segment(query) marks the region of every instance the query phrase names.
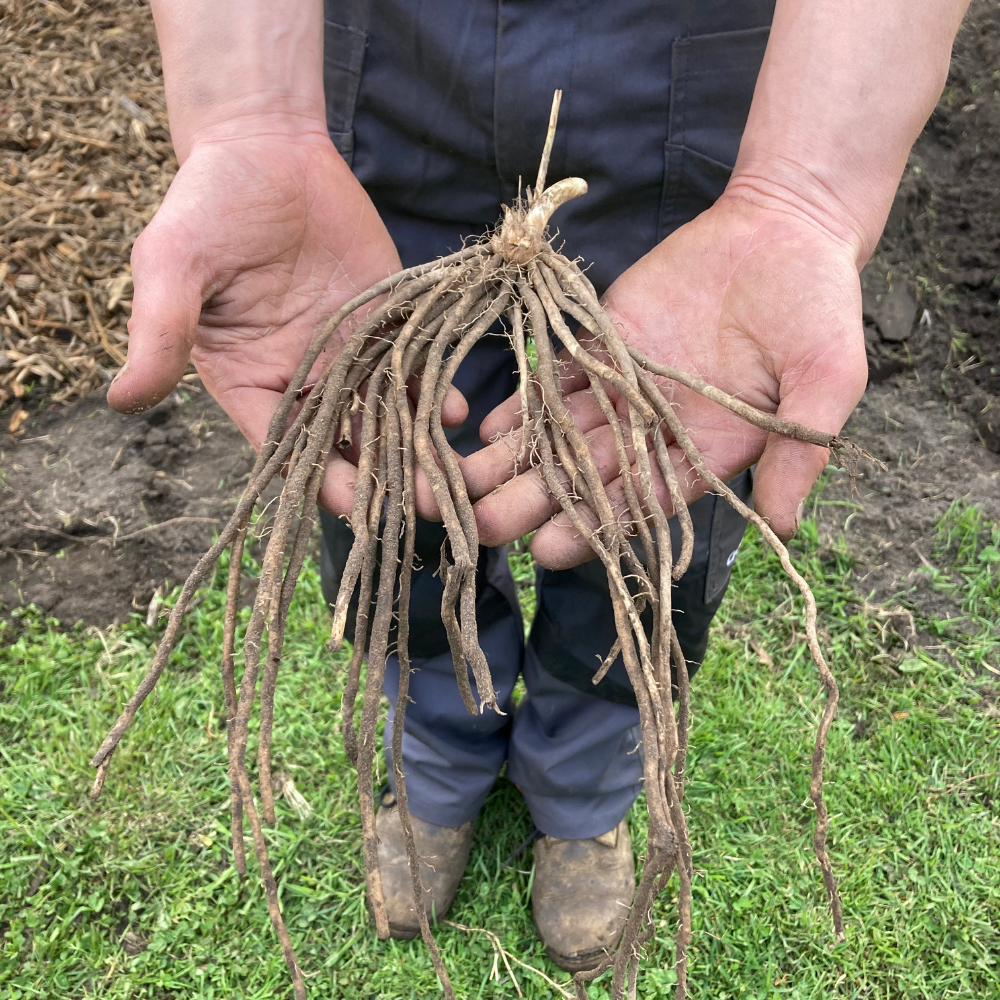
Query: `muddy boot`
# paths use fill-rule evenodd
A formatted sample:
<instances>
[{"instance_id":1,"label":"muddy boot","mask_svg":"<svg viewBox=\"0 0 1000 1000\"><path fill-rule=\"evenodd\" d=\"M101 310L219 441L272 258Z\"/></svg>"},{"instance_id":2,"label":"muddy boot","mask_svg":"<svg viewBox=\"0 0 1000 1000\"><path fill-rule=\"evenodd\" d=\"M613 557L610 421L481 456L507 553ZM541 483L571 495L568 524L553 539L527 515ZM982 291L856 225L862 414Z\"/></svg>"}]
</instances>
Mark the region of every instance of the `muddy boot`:
<instances>
[{"instance_id":1,"label":"muddy boot","mask_svg":"<svg viewBox=\"0 0 1000 1000\"><path fill-rule=\"evenodd\" d=\"M593 969L616 945L628 916L634 893L634 863L626 821L622 820L616 828L599 837L581 840L565 840L544 836L534 843L535 870L531 897L535 924L550 959L561 968L572 973Z\"/></svg>"},{"instance_id":2,"label":"muddy boot","mask_svg":"<svg viewBox=\"0 0 1000 1000\"><path fill-rule=\"evenodd\" d=\"M421 877L428 891L425 896L426 911L430 920L443 918L452 904L469 858L473 822L468 822L457 828L439 826L416 817L411 812L410 819L417 851L421 859ZM411 939L420 933L402 827L392 793L386 793L376 817L379 863L391 937L402 940Z\"/></svg>"}]
</instances>

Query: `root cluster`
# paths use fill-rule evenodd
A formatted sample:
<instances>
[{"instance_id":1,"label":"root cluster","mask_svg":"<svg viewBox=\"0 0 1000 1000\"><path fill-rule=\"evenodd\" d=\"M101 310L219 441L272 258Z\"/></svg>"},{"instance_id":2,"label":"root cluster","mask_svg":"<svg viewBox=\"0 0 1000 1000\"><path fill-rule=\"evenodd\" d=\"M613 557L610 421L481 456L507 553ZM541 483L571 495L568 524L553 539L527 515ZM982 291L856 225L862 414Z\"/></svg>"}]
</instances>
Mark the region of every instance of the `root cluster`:
<instances>
[{"instance_id":1,"label":"root cluster","mask_svg":"<svg viewBox=\"0 0 1000 1000\"><path fill-rule=\"evenodd\" d=\"M496 234L443 259L400 272L347 302L315 337L272 419L268 435L234 515L184 584L151 668L95 756L98 795L116 746L167 663L193 595L226 547L230 552L222 670L227 709L234 863L245 874L244 822L249 824L274 926L299 998L306 988L281 913L262 823L275 824L270 768L273 706L287 612L310 541L327 454L350 443L356 414L361 414L357 487L350 523L355 537L334 611L332 646L342 644L352 595L359 601L342 706L345 749L357 772L368 896L378 935L387 938L389 927L378 865L373 777L379 704L388 655L397 654L400 675L391 756L420 929L448 998L455 994L430 927L408 810L401 746L409 685L408 612L416 528L415 481L419 467L430 484L448 534L439 566L444 589L441 607L459 690L470 714L498 709L488 663L477 636L475 580L480 539L470 497L440 420L444 399L461 362L479 340L501 324L511 340L520 374L520 466L536 465L547 488L606 569L619 638L593 679L598 682L620 653L636 695L643 737L648 846L636 897L617 948L595 969L574 977L579 998L587 998L586 982L612 969L612 997L633 996L642 947L652 935L652 901L677 873L676 996L685 997L691 922L691 849L682 802L690 715L687 667L672 623L671 588L687 569L693 550L693 526L666 442L672 439L701 481L759 529L804 597L808 648L827 695L813 753L810 797L817 813L813 846L824 878L837 935L843 935L840 902L825 847L828 819L821 786L826 738L837 704L838 688L818 646L815 598L772 529L710 470L652 376L672 378L757 426L849 454L847 442L764 414L690 375L656 364L626 344L600 305L594 288L577 264L554 251L546 239L548 217L562 202L587 190L575 177L545 186L557 100L535 191L508 211ZM615 437L627 512L616 512L586 441L562 398L553 334L584 370ZM280 473L285 477L244 639L245 667L238 689L233 669L242 551L253 511L267 485ZM258 757L259 814L246 761L249 722L261 673ZM681 533L680 551L673 551L667 513L654 490L654 466L665 484ZM342 351L326 351L339 328L353 314L364 315ZM368 662L359 729L354 724L362 664ZM407 394L407 383L419 373L422 387L414 413ZM608 395L609 386L628 403L624 420ZM586 346L574 334L570 322L588 332ZM529 364L529 338L533 340L538 363ZM653 623L648 632L641 618L648 608ZM397 625L395 649L389 649L392 622Z\"/></svg>"}]
</instances>

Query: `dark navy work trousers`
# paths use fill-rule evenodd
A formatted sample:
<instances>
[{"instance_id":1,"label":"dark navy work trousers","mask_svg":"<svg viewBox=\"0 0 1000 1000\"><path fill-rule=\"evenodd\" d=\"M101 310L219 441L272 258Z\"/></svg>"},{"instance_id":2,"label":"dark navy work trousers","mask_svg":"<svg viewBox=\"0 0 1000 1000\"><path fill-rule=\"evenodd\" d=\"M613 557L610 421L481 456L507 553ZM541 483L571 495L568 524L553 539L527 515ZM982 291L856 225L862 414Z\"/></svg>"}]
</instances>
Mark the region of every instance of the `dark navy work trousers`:
<instances>
[{"instance_id":1,"label":"dark navy work trousers","mask_svg":"<svg viewBox=\"0 0 1000 1000\"><path fill-rule=\"evenodd\" d=\"M447 253L495 223L524 183L533 183L555 88L565 92L548 179L583 176L590 192L561 209L554 222L570 256L583 256L599 292L668 234L711 205L724 189L737 153L768 34L772 0L326 0L324 65L328 131L379 209L406 267ZM542 832L564 839L597 836L616 826L641 790L642 768L638 712L621 658L597 687L590 680L617 637L607 584L600 562L561 572L539 571L537 612L527 644L504 549L481 550L477 583L481 642L504 714L469 715L460 699L440 615L441 585L436 575L443 528L422 521L416 542L422 566L413 583L410 651L415 666L402 743L411 810L424 820L453 827L475 817L504 762ZM709 625L726 589L745 525L725 503L709 495L691 506L697 541L691 567L674 589L675 625L692 672L704 656ZM469 419L449 437L460 454L480 448L478 426L487 413L517 389L515 361L504 339L495 336L476 345L454 379L470 404ZM352 538L344 523L324 514L323 592L333 599ZM389 663L385 692L394 703L399 665ZM752 495L749 471L731 483L744 500ZM516 710L510 696L521 673L528 693Z\"/></svg>"}]
</instances>

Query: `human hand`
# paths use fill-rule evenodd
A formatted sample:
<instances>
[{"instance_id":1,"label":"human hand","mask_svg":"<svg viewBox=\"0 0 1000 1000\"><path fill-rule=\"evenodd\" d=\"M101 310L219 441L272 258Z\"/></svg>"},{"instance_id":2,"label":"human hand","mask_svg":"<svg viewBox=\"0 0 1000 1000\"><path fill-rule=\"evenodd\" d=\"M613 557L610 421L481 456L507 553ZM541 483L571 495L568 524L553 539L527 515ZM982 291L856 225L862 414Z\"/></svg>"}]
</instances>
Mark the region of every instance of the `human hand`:
<instances>
[{"instance_id":1,"label":"human hand","mask_svg":"<svg viewBox=\"0 0 1000 1000\"><path fill-rule=\"evenodd\" d=\"M609 288L603 305L628 342L654 360L689 372L758 408L826 432L837 433L861 397L867 380L856 247L802 215L726 194L711 209L677 231L628 270ZM594 555L545 488L538 469L516 469L519 399L514 395L485 419L480 433L487 447L463 461L463 468L484 545L501 545L537 528L531 551L538 562L552 569L569 568ZM785 540L796 532L806 496L828 459L827 449L765 433L692 391L663 379L657 379L711 470L725 481L758 461L754 492L756 509ZM567 404L588 441L615 508L627 514L613 434L581 369L566 356L562 384ZM667 441L688 504L707 489L669 436ZM658 498L669 515L669 497L651 456ZM627 418L627 403L605 386L620 415Z\"/></svg>"},{"instance_id":2,"label":"human hand","mask_svg":"<svg viewBox=\"0 0 1000 1000\"><path fill-rule=\"evenodd\" d=\"M395 248L372 203L323 130L292 135L255 134L248 125L246 137L198 142L191 148L154 219L137 240L132 253L134 292L128 360L108 391L109 405L122 412L140 412L166 397L183 374L190 356L206 387L256 450L262 445L272 415L317 327L347 300L400 268ZM355 455L333 451L319 498L320 505L340 516L351 512L356 478ZM465 418L466 404L456 390L446 402L445 424L458 424Z\"/></svg>"}]
</instances>

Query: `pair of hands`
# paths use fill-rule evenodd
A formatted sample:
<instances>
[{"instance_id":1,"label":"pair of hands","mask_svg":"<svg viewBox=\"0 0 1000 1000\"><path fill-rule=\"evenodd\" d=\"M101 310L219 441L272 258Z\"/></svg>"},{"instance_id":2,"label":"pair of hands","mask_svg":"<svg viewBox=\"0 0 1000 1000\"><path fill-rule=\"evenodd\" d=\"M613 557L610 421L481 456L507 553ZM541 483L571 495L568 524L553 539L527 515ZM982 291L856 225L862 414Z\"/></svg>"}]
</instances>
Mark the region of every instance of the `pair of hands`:
<instances>
[{"instance_id":1,"label":"pair of hands","mask_svg":"<svg viewBox=\"0 0 1000 1000\"><path fill-rule=\"evenodd\" d=\"M198 144L187 157L155 218L136 242L132 256L134 290L128 361L108 391L108 403L121 412L140 412L168 395L192 359L205 385L255 448L261 445L272 413L317 326L356 293L400 268L394 245L371 202L325 134L318 131L278 140L262 135ZM766 411L830 432L838 432L863 393L867 378L856 251L797 208L754 196L728 194L629 268L605 294L605 308L633 344L654 359L690 372ZM531 548L538 563L565 569L591 558L590 546L571 529L534 470L513 468L510 434L519 424L517 395L489 414L480 431L486 447L462 462L484 545L502 545L538 528ZM684 388L666 382L664 386L710 467L725 480L758 461L754 504L781 537L794 535L808 491L828 460L825 449L767 435ZM562 381L567 401L609 483L610 496L621 494L613 435L580 370L568 364ZM357 471L346 455L331 454L319 504L339 516L351 512ZM464 399L454 390L444 404L445 425L458 426L468 413ZM676 463L690 503L705 489L675 450ZM437 515L429 489L418 489L418 511L427 518Z\"/></svg>"}]
</instances>

